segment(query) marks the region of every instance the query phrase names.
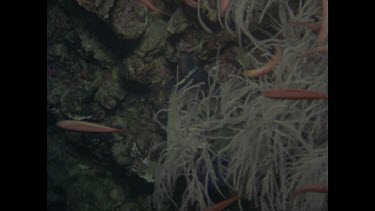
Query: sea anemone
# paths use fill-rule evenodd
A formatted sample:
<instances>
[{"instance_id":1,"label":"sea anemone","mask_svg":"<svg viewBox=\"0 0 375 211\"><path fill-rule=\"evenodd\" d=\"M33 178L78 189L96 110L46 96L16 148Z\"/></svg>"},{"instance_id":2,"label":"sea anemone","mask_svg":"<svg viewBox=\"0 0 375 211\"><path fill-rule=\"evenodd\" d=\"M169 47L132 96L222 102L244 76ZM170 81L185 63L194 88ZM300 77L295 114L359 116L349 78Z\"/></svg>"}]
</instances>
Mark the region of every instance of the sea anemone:
<instances>
[{"instance_id":1,"label":"sea anemone","mask_svg":"<svg viewBox=\"0 0 375 211\"><path fill-rule=\"evenodd\" d=\"M263 64L252 53L256 50L260 50L271 56L270 48L279 47L282 51L276 65L272 66L273 71L256 78L246 77L246 72L239 70L237 74L231 75L224 81L219 80L217 74L219 67L209 73L208 85L187 83L182 87L175 87L170 96L168 109L160 110L154 118L166 131L167 139L158 163L159 167L156 173L154 201L157 206L161 207L165 201L171 200L178 209L185 210L191 208L202 210L214 205L212 192L217 192L224 199L229 198L224 191L229 189L241 196L241 200L248 200L262 211L293 210L318 210L327 209L326 194L303 194L294 202L293 197L296 190L310 184L319 184L328 185L328 100L271 99L261 94L269 90L312 90L324 97L328 90L328 56L323 54L311 55L307 57L301 55L316 47L318 35L305 28L291 25L288 21L306 22L315 14L319 14L322 8L319 2L310 0L298 2L289 1L231 0L226 10L223 24L225 29L239 36L240 42L243 35L250 40L250 44L244 47L249 57L257 66ZM258 32L267 31L261 27L266 18L270 27L275 33L265 33L264 37L255 38L251 23L256 20ZM181 200L175 200L177 181L182 178L184 182ZM159 117L167 112L168 118L167 123L159 121ZM298 91L300 95L308 91Z\"/></svg>"}]
</instances>

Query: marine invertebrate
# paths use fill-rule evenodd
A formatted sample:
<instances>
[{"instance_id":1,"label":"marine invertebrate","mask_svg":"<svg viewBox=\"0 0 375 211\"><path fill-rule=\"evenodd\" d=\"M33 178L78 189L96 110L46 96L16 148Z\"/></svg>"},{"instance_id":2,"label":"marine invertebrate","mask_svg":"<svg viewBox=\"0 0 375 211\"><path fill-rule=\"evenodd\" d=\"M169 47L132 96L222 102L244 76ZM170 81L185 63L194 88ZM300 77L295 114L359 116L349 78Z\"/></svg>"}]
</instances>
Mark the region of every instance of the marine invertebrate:
<instances>
[{"instance_id":1,"label":"marine invertebrate","mask_svg":"<svg viewBox=\"0 0 375 211\"><path fill-rule=\"evenodd\" d=\"M104 19L107 19L109 16L109 12L112 7L113 7L114 1L114 0L103 1L102 3L97 3L96 1L88 0L77 0L78 4L82 7L86 9L88 11L96 14L100 17Z\"/></svg>"},{"instance_id":2,"label":"marine invertebrate","mask_svg":"<svg viewBox=\"0 0 375 211\"><path fill-rule=\"evenodd\" d=\"M176 85L171 91L168 108L159 111L154 118L166 132L166 141L155 147L161 151L157 164L149 164L155 171L155 185L154 202L159 209L165 203L172 203L180 210L196 209L203 210L215 207L214 202L218 199L211 193L216 192L223 198L227 189L242 195L244 200L252 200L261 211L278 210L288 210L291 203L294 190L307 184L325 183L328 174L327 145L327 117L328 109L326 100L290 101L269 99L260 94L285 98L290 94L295 98L306 98L306 91L278 90L274 87L289 87L294 90L316 90L324 92L327 88L327 77L326 56L319 57L313 62L300 57L300 53L312 48L316 45L316 36L308 30L304 33L299 33L288 25L287 16L292 9L288 7L287 1L256 1L234 0L229 3L225 13L224 21L228 28L238 35L240 40L242 35L248 37L250 42L243 42L243 48L255 66L262 66L254 54L255 50L263 52L274 46L279 46L280 58L276 49L274 57L268 64L254 72L256 76L264 75L277 67L279 71L274 71L270 77L244 77L243 73L234 66L234 71L229 73L225 80L219 80L219 70L226 70L218 60L216 67L211 69L206 84L193 82L190 77L196 69L190 70L186 77L177 79ZM142 52L138 51L136 56L151 56L165 45L155 45ZM308 210L312 204L310 196L306 194L306 200L300 200L295 210ZM162 116L165 112L168 116L166 122ZM227 204L238 197L227 199ZM177 189L181 190L179 196L175 196ZM303 5L310 1L300 1ZM146 10L143 6L137 4L141 9ZM266 24L262 23L262 19L267 20ZM223 202L216 205L224 206Z\"/></svg>"},{"instance_id":3,"label":"marine invertebrate","mask_svg":"<svg viewBox=\"0 0 375 211\"><path fill-rule=\"evenodd\" d=\"M327 107L324 101L310 101L305 103L297 101L277 101L265 98L258 93L263 90L269 89L270 83L266 80L255 81L251 78L244 78L241 74L229 76L227 80L219 82L216 72L210 72L210 79L208 90L204 91L202 84L187 83L177 91L172 91L168 109L158 112L155 119L167 132L167 141L164 145L156 175L154 199L157 205L167 199L173 201L174 205L182 210L187 210L189 205L199 209L205 209L214 205L209 190L221 192L226 187L244 195L244 199L252 199L261 210L278 210L287 209L290 205L290 197L293 192L294 187L302 183L312 182L323 176L315 173L325 169L326 156L320 157L324 153L325 146L317 145L315 139L325 141ZM315 66L296 67L296 69L288 73L291 78L298 78L295 83L289 80L274 81L287 88L292 83L299 85L306 84L306 79L301 78L301 72L307 72L325 77L326 73ZM173 194L178 178L184 178L187 184L182 194L183 201L179 204L173 200ZM158 116L168 110L168 120L167 126L159 121ZM326 86L323 80L319 77L309 78L313 84ZM213 165L212 160L228 160L225 165L221 163L217 169ZM296 59L298 54L293 51L287 51L287 58L292 58L292 53ZM274 73L277 77L290 70L283 67L282 71ZM281 59L280 65L285 67L290 60ZM219 182L218 177L223 178L224 186ZM323 162L322 166L317 164L313 159L319 159L318 163ZM306 168L312 171L313 175L308 174ZM310 206L308 202L302 206Z\"/></svg>"},{"instance_id":4,"label":"marine invertebrate","mask_svg":"<svg viewBox=\"0 0 375 211\"><path fill-rule=\"evenodd\" d=\"M197 17L200 24L205 31L209 33L213 33L211 29L207 27L207 26L203 21L201 15L201 0L198 0L197 5Z\"/></svg>"},{"instance_id":5,"label":"marine invertebrate","mask_svg":"<svg viewBox=\"0 0 375 211\"><path fill-rule=\"evenodd\" d=\"M238 0L234 0L228 1L225 0L221 1L217 1L217 7L219 11L219 15L223 20L219 19L221 26L231 34L238 37L238 43L242 46L244 38L257 48L264 50L272 45L275 45L275 38L280 30L280 22L278 22L278 19L272 18L268 18L272 16L268 10L270 9L272 5L277 3L277 0L260 1ZM266 32L258 28L266 16L267 20L268 32ZM259 33L255 33L256 30Z\"/></svg>"},{"instance_id":6,"label":"marine invertebrate","mask_svg":"<svg viewBox=\"0 0 375 211\"><path fill-rule=\"evenodd\" d=\"M167 140L159 159L155 182L154 202L158 207L166 201L170 201L181 210L192 208L200 210L214 206L212 195L213 191L220 193L228 189L240 194L244 200L249 200L262 211L291 210L314 210L327 206L312 199L316 196L304 195L306 199L292 205L293 191L307 184L323 183L327 180L328 170L328 138L327 100L280 100L270 99L263 96L300 99L327 99L328 97L324 92L327 88L327 57L320 57L313 62L301 57L301 53L316 46L316 35L310 32L302 34L290 27L287 18L294 11L285 2L280 4L271 0L267 2L238 0L234 0L229 3L224 19L225 28L239 36L245 35L251 41L242 47L254 65L261 64L254 52L263 52L274 46L278 46L272 59L266 65L254 72L256 76L264 75L277 67L279 71L273 71L271 77L244 77L241 71L229 74L224 81L219 79L220 61L215 68L210 69L208 87L189 82L171 93L168 109L157 112L155 119L167 132ZM272 35L255 37L249 32L254 23L250 21L250 16L255 16L260 23L263 15L269 19L272 29L283 35L277 37ZM317 4L309 2L301 2L301 14L310 14L319 8ZM182 189L181 201L176 201L174 195L178 179L187 183ZM168 123L161 122L159 118L163 112L168 112ZM213 165L214 160L226 160L225 164L219 162L218 168ZM266 12L273 2L278 9ZM235 8L243 13L235 13ZM305 90L314 90L318 91L313 93ZM319 198L323 203L325 198ZM282 89L277 87L287 87Z\"/></svg>"},{"instance_id":7,"label":"marine invertebrate","mask_svg":"<svg viewBox=\"0 0 375 211\"><path fill-rule=\"evenodd\" d=\"M327 53L328 52L328 48L322 46L327 38L328 34L328 0L323 0L321 1L322 13L322 21L320 24L305 22L289 22L289 24L294 25L303 25L303 26L312 30L318 33L317 44L318 47L312 50L312 51L317 52ZM308 54L310 53L309 51Z\"/></svg>"},{"instance_id":8,"label":"marine invertebrate","mask_svg":"<svg viewBox=\"0 0 375 211\"><path fill-rule=\"evenodd\" d=\"M112 20L112 26L114 29L123 39L128 40L135 39L139 37L143 34L147 27L149 18L148 19L147 13L148 9L142 4L137 0L120 0L115 4L118 5L114 8Z\"/></svg>"}]
</instances>

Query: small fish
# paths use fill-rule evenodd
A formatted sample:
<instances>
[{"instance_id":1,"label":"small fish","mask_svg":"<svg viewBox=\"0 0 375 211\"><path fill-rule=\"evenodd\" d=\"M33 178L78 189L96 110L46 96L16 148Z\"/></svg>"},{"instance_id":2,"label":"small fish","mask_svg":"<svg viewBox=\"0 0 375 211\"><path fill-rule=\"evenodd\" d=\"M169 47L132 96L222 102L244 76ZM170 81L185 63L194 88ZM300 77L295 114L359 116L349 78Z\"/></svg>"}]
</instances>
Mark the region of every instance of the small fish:
<instances>
[{"instance_id":1,"label":"small fish","mask_svg":"<svg viewBox=\"0 0 375 211\"><path fill-rule=\"evenodd\" d=\"M157 8L147 0L138 0L140 3L144 5L151 10L158 13L164 15L169 16L171 15Z\"/></svg>"},{"instance_id":2,"label":"small fish","mask_svg":"<svg viewBox=\"0 0 375 211\"><path fill-rule=\"evenodd\" d=\"M230 198L229 198L214 205L214 206L207 209L205 210L208 211L222 211L222 210L230 205L242 197L238 196L234 196Z\"/></svg>"},{"instance_id":3,"label":"small fish","mask_svg":"<svg viewBox=\"0 0 375 211\"><path fill-rule=\"evenodd\" d=\"M280 48L276 48L275 54L271 60L265 65L264 66L257 69L251 70L247 70L246 72L246 76L251 77L259 77L264 75L272 71L278 65L281 60L281 50Z\"/></svg>"},{"instance_id":4,"label":"small fish","mask_svg":"<svg viewBox=\"0 0 375 211\"><path fill-rule=\"evenodd\" d=\"M315 184L313 185L306 185L299 189L298 189L294 192L293 201L297 198L300 194L308 192L324 193L328 193L328 186L319 184Z\"/></svg>"},{"instance_id":5,"label":"small fish","mask_svg":"<svg viewBox=\"0 0 375 211\"><path fill-rule=\"evenodd\" d=\"M310 91L306 90L292 89L272 89L274 90L265 91L261 94L264 96L270 98L282 99L295 100L304 100L323 99L328 99L328 95L324 93L320 92Z\"/></svg>"},{"instance_id":6,"label":"small fish","mask_svg":"<svg viewBox=\"0 0 375 211\"><path fill-rule=\"evenodd\" d=\"M186 4L193 8L197 8L198 7L198 3L196 1L192 0L184 0L185 4Z\"/></svg>"},{"instance_id":7,"label":"small fish","mask_svg":"<svg viewBox=\"0 0 375 211\"><path fill-rule=\"evenodd\" d=\"M309 29L310 29L315 32L318 33L321 31L321 25L320 25L316 23L300 22L289 22L290 25L301 25Z\"/></svg>"},{"instance_id":8,"label":"small fish","mask_svg":"<svg viewBox=\"0 0 375 211\"><path fill-rule=\"evenodd\" d=\"M320 46L323 45L324 42L328 36L328 0L322 0L322 15L323 17L321 29L319 34L318 37L317 43L319 47Z\"/></svg>"},{"instance_id":9,"label":"small fish","mask_svg":"<svg viewBox=\"0 0 375 211\"><path fill-rule=\"evenodd\" d=\"M68 120L64 120L57 122L57 126L64 129L80 132L84 132L101 133L109 133L120 132L124 132L124 129L119 129L101 125L99 124L82 121Z\"/></svg>"},{"instance_id":10,"label":"small fish","mask_svg":"<svg viewBox=\"0 0 375 211\"><path fill-rule=\"evenodd\" d=\"M227 9L230 1L228 0L221 0L220 3L220 16L223 17L225 13L225 12Z\"/></svg>"},{"instance_id":11,"label":"small fish","mask_svg":"<svg viewBox=\"0 0 375 211\"><path fill-rule=\"evenodd\" d=\"M326 46L321 46L317 47L301 55L304 56L309 56L309 55L314 53L317 52L321 53L322 54L328 54L328 47Z\"/></svg>"}]
</instances>

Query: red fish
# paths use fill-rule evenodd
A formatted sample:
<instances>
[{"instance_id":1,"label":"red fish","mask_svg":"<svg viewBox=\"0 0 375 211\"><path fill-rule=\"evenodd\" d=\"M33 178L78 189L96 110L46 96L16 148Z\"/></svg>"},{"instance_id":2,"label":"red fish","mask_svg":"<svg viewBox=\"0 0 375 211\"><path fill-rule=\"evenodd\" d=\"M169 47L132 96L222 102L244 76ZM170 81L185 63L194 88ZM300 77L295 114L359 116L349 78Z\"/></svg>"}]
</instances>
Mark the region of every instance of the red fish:
<instances>
[{"instance_id":1,"label":"red fish","mask_svg":"<svg viewBox=\"0 0 375 211\"><path fill-rule=\"evenodd\" d=\"M274 70L281 60L282 52L281 54L281 49L278 47L277 46L275 53L275 54L271 60L265 65L264 66L257 69L251 70L247 70L246 72L246 76L251 77L259 77L269 73Z\"/></svg>"},{"instance_id":2,"label":"red fish","mask_svg":"<svg viewBox=\"0 0 375 211\"><path fill-rule=\"evenodd\" d=\"M312 91L295 89L274 89L272 90L266 91L261 94L266 97L279 99L298 100L304 100L323 99L328 99L328 95L324 93Z\"/></svg>"},{"instance_id":3,"label":"red fish","mask_svg":"<svg viewBox=\"0 0 375 211\"><path fill-rule=\"evenodd\" d=\"M185 4L189 5L190 7L197 8L198 7L198 3L196 1L192 0L184 0Z\"/></svg>"},{"instance_id":4,"label":"red fish","mask_svg":"<svg viewBox=\"0 0 375 211\"><path fill-rule=\"evenodd\" d=\"M225 12L227 9L229 4L229 0L221 0L220 3L220 16L223 17L225 13Z\"/></svg>"},{"instance_id":5,"label":"red fish","mask_svg":"<svg viewBox=\"0 0 375 211\"><path fill-rule=\"evenodd\" d=\"M84 132L101 133L109 133L120 132L124 132L124 129L119 129L101 125L99 124L81 121L67 120L63 120L56 123L57 126L64 129L80 132Z\"/></svg>"},{"instance_id":6,"label":"red fish","mask_svg":"<svg viewBox=\"0 0 375 211\"><path fill-rule=\"evenodd\" d=\"M289 22L289 24L294 25L301 25L314 31L315 32L319 33L321 30L321 25L320 25L316 23L300 22Z\"/></svg>"},{"instance_id":7,"label":"red fish","mask_svg":"<svg viewBox=\"0 0 375 211\"><path fill-rule=\"evenodd\" d=\"M308 56L313 53L318 52L322 54L328 54L328 47L326 46L320 46L318 47L317 47L303 54L302 56Z\"/></svg>"},{"instance_id":8,"label":"red fish","mask_svg":"<svg viewBox=\"0 0 375 211\"><path fill-rule=\"evenodd\" d=\"M139 0L140 3L144 5L151 10L158 13L163 15L170 16L169 14L157 8L147 0Z\"/></svg>"},{"instance_id":9,"label":"red fish","mask_svg":"<svg viewBox=\"0 0 375 211\"><path fill-rule=\"evenodd\" d=\"M222 210L230 205L242 197L238 196L234 196L230 198L229 198L214 205L214 206L207 209L205 210L208 211L222 211Z\"/></svg>"},{"instance_id":10,"label":"red fish","mask_svg":"<svg viewBox=\"0 0 375 211\"><path fill-rule=\"evenodd\" d=\"M318 46L321 46L326 39L328 35L328 0L322 0L323 17L322 26L320 32L318 36L318 42L317 40Z\"/></svg>"},{"instance_id":11,"label":"red fish","mask_svg":"<svg viewBox=\"0 0 375 211\"><path fill-rule=\"evenodd\" d=\"M301 188L296 190L293 197L293 202L300 194L308 192L324 193L328 193L328 186L319 184L315 184L313 185L306 185Z\"/></svg>"}]
</instances>

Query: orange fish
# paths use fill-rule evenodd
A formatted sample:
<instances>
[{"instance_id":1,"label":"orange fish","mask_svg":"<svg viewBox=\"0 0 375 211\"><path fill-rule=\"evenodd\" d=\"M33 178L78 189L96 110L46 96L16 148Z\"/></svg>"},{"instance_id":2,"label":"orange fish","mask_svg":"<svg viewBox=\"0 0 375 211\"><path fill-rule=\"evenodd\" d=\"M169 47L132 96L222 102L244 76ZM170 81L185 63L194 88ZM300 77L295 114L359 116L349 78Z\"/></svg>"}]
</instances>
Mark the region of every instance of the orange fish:
<instances>
[{"instance_id":1,"label":"orange fish","mask_svg":"<svg viewBox=\"0 0 375 211\"><path fill-rule=\"evenodd\" d=\"M185 4L189 5L190 7L197 8L198 7L198 3L196 1L192 0L184 0Z\"/></svg>"},{"instance_id":2,"label":"orange fish","mask_svg":"<svg viewBox=\"0 0 375 211\"><path fill-rule=\"evenodd\" d=\"M264 75L272 71L278 65L281 60L281 50L280 48L276 48L275 54L271 60L265 65L264 66L257 69L251 70L247 70L246 72L246 76L251 77L259 77Z\"/></svg>"},{"instance_id":3,"label":"orange fish","mask_svg":"<svg viewBox=\"0 0 375 211\"><path fill-rule=\"evenodd\" d=\"M296 89L274 89L272 90L266 91L261 94L266 97L280 99L299 100L304 100L323 99L328 99L328 95L324 93L312 91Z\"/></svg>"},{"instance_id":4,"label":"orange fish","mask_svg":"<svg viewBox=\"0 0 375 211\"><path fill-rule=\"evenodd\" d=\"M101 133L109 133L120 132L124 132L124 129L119 129L101 125L99 124L92 123L83 121L65 120L64 120L57 122L57 126L64 129L80 132L84 132Z\"/></svg>"},{"instance_id":5,"label":"orange fish","mask_svg":"<svg viewBox=\"0 0 375 211\"><path fill-rule=\"evenodd\" d=\"M293 197L293 201L301 194L307 192L325 193L328 193L328 186L319 184L316 184L312 185L306 185L301 188L296 190Z\"/></svg>"},{"instance_id":6,"label":"orange fish","mask_svg":"<svg viewBox=\"0 0 375 211\"><path fill-rule=\"evenodd\" d=\"M320 32L318 36L318 42L317 40L318 46L321 46L326 39L328 35L328 0L322 0L323 18L322 22L322 26Z\"/></svg>"},{"instance_id":7,"label":"orange fish","mask_svg":"<svg viewBox=\"0 0 375 211\"><path fill-rule=\"evenodd\" d=\"M328 54L328 47L326 46L320 46L318 47L317 47L303 54L302 56L307 56L313 53L318 52L324 54Z\"/></svg>"},{"instance_id":8,"label":"orange fish","mask_svg":"<svg viewBox=\"0 0 375 211\"><path fill-rule=\"evenodd\" d=\"M321 29L322 26L316 23L300 22L289 22L290 25L301 25L312 30L313 31L318 33L322 30Z\"/></svg>"},{"instance_id":9,"label":"orange fish","mask_svg":"<svg viewBox=\"0 0 375 211\"><path fill-rule=\"evenodd\" d=\"M163 15L170 16L169 14L157 8L147 0L139 0L140 3L144 5L151 10L158 13Z\"/></svg>"},{"instance_id":10,"label":"orange fish","mask_svg":"<svg viewBox=\"0 0 375 211\"><path fill-rule=\"evenodd\" d=\"M214 205L214 206L207 209L205 210L208 211L222 211L222 210L230 205L242 197L239 196L234 196L230 198L220 202Z\"/></svg>"},{"instance_id":11,"label":"orange fish","mask_svg":"<svg viewBox=\"0 0 375 211\"><path fill-rule=\"evenodd\" d=\"M221 0L220 3L220 16L223 17L225 13L225 12L227 9L229 4L229 0Z\"/></svg>"}]
</instances>

